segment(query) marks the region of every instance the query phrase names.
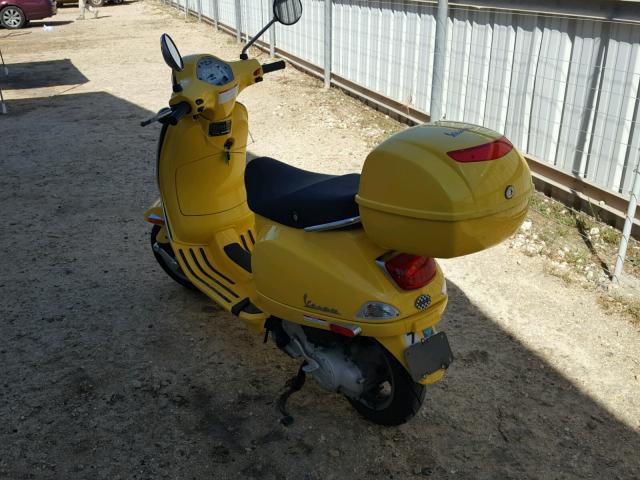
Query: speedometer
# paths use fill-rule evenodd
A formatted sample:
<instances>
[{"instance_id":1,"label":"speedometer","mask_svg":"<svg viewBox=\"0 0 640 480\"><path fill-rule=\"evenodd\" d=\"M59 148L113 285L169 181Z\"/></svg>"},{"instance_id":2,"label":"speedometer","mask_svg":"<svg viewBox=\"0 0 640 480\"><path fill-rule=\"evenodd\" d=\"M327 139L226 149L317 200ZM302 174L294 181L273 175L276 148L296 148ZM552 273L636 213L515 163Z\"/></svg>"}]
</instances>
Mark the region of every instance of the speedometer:
<instances>
[{"instance_id":1,"label":"speedometer","mask_svg":"<svg viewBox=\"0 0 640 480\"><path fill-rule=\"evenodd\" d=\"M220 86L224 85L234 80L233 72L230 66L226 63L214 57L204 57L197 63L197 78L200 80L213 85Z\"/></svg>"}]
</instances>

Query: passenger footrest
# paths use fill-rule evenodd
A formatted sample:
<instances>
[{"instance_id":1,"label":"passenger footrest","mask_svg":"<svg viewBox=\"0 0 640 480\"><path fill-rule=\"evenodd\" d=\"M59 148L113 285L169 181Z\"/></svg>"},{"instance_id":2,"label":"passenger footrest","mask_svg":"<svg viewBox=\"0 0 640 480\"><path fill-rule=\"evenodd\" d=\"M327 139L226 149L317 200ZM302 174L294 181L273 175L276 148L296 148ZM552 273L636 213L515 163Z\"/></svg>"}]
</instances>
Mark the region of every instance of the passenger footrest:
<instances>
[{"instance_id":1,"label":"passenger footrest","mask_svg":"<svg viewBox=\"0 0 640 480\"><path fill-rule=\"evenodd\" d=\"M245 298L234 305L231 309L232 313L237 316L242 312L252 315L262 313L262 311L252 304L249 298Z\"/></svg>"}]
</instances>

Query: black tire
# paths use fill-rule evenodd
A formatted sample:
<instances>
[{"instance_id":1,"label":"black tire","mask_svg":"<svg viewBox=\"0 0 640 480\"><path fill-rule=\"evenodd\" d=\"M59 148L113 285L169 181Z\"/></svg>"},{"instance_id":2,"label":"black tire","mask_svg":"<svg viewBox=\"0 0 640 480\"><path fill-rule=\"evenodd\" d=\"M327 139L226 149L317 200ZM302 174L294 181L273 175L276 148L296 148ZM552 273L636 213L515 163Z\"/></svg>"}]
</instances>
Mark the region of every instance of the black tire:
<instances>
[{"instance_id":1,"label":"black tire","mask_svg":"<svg viewBox=\"0 0 640 480\"><path fill-rule=\"evenodd\" d=\"M26 17L24 13L20 8L16 6L10 5L0 10L0 25L8 29L18 29L23 27L26 25L27 21Z\"/></svg>"},{"instance_id":2,"label":"black tire","mask_svg":"<svg viewBox=\"0 0 640 480\"><path fill-rule=\"evenodd\" d=\"M368 420L379 425L390 426L396 426L406 422L416 415L421 407L425 397L425 387L414 381L398 360L379 344L371 342L366 346L366 350L361 350L354 360L359 364L365 375L365 393L357 400L349 398L348 400L359 413Z\"/></svg>"},{"instance_id":3,"label":"black tire","mask_svg":"<svg viewBox=\"0 0 640 480\"><path fill-rule=\"evenodd\" d=\"M155 224L151 231L150 237L151 241L152 251L156 260L167 274L175 281L184 287L194 290L198 290L187 278L179 267L176 270L166 263L165 259L162 254L157 252L153 247L157 243L160 248L175 260L175 254L170 244L166 243L158 243L157 242L157 236L160 231L161 227Z\"/></svg>"},{"instance_id":4,"label":"black tire","mask_svg":"<svg viewBox=\"0 0 640 480\"><path fill-rule=\"evenodd\" d=\"M87 0L87 4L92 6L93 7L97 8L101 7L105 4L105 0Z\"/></svg>"}]
</instances>

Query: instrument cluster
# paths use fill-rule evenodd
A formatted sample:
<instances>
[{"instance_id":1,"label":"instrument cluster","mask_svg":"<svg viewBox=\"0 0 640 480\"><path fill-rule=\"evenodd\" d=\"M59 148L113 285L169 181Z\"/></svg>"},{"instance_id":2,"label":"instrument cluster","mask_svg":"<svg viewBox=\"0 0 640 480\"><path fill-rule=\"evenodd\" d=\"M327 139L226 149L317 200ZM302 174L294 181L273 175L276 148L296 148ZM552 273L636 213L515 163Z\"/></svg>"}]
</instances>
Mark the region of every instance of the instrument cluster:
<instances>
[{"instance_id":1,"label":"instrument cluster","mask_svg":"<svg viewBox=\"0 0 640 480\"><path fill-rule=\"evenodd\" d=\"M200 80L213 85L220 86L224 85L234 80L233 72L230 66L226 63L214 57L204 57L197 63L197 78Z\"/></svg>"}]
</instances>

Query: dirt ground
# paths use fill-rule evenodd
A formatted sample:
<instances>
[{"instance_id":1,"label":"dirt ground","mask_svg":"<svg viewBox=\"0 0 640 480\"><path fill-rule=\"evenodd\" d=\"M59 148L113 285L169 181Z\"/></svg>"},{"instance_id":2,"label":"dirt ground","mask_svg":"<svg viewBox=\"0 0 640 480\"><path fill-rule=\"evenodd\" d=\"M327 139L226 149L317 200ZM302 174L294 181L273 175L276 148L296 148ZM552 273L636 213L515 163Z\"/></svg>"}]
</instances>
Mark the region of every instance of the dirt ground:
<instances>
[{"instance_id":1,"label":"dirt ground","mask_svg":"<svg viewBox=\"0 0 640 480\"><path fill-rule=\"evenodd\" d=\"M138 122L167 104L171 80L159 52L159 34L170 32L184 54L207 51L234 60L240 51L232 38L206 25L185 21L152 1L101 8L99 19L76 22L77 8L63 7L53 21L38 22L19 32L0 31L0 45L12 74L2 80L10 115L0 117L0 198L3 209L0 272L0 479L194 479L217 478L295 479L408 478L467 479L640 479L640 331L627 320L602 311L593 292L544 273L544 261L503 245L475 255L441 262L449 280L450 303L443 324L457 358L442 383L429 387L424 407L413 421L398 428L383 428L364 422L341 396L322 391L312 380L290 403L297 422L287 429L279 424L273 400L298 366L202 296L175 285L157 266L148 246L149 225L143 222L144 209L157 195L154 172L158 126L139 128ZM320 83L290 68L241 94L251 116L252 153L275 156L300 167L336 173L358 171L371 144L394 128L392 121L336 91L323 92Z\"/></svg>"}]
</instances>

